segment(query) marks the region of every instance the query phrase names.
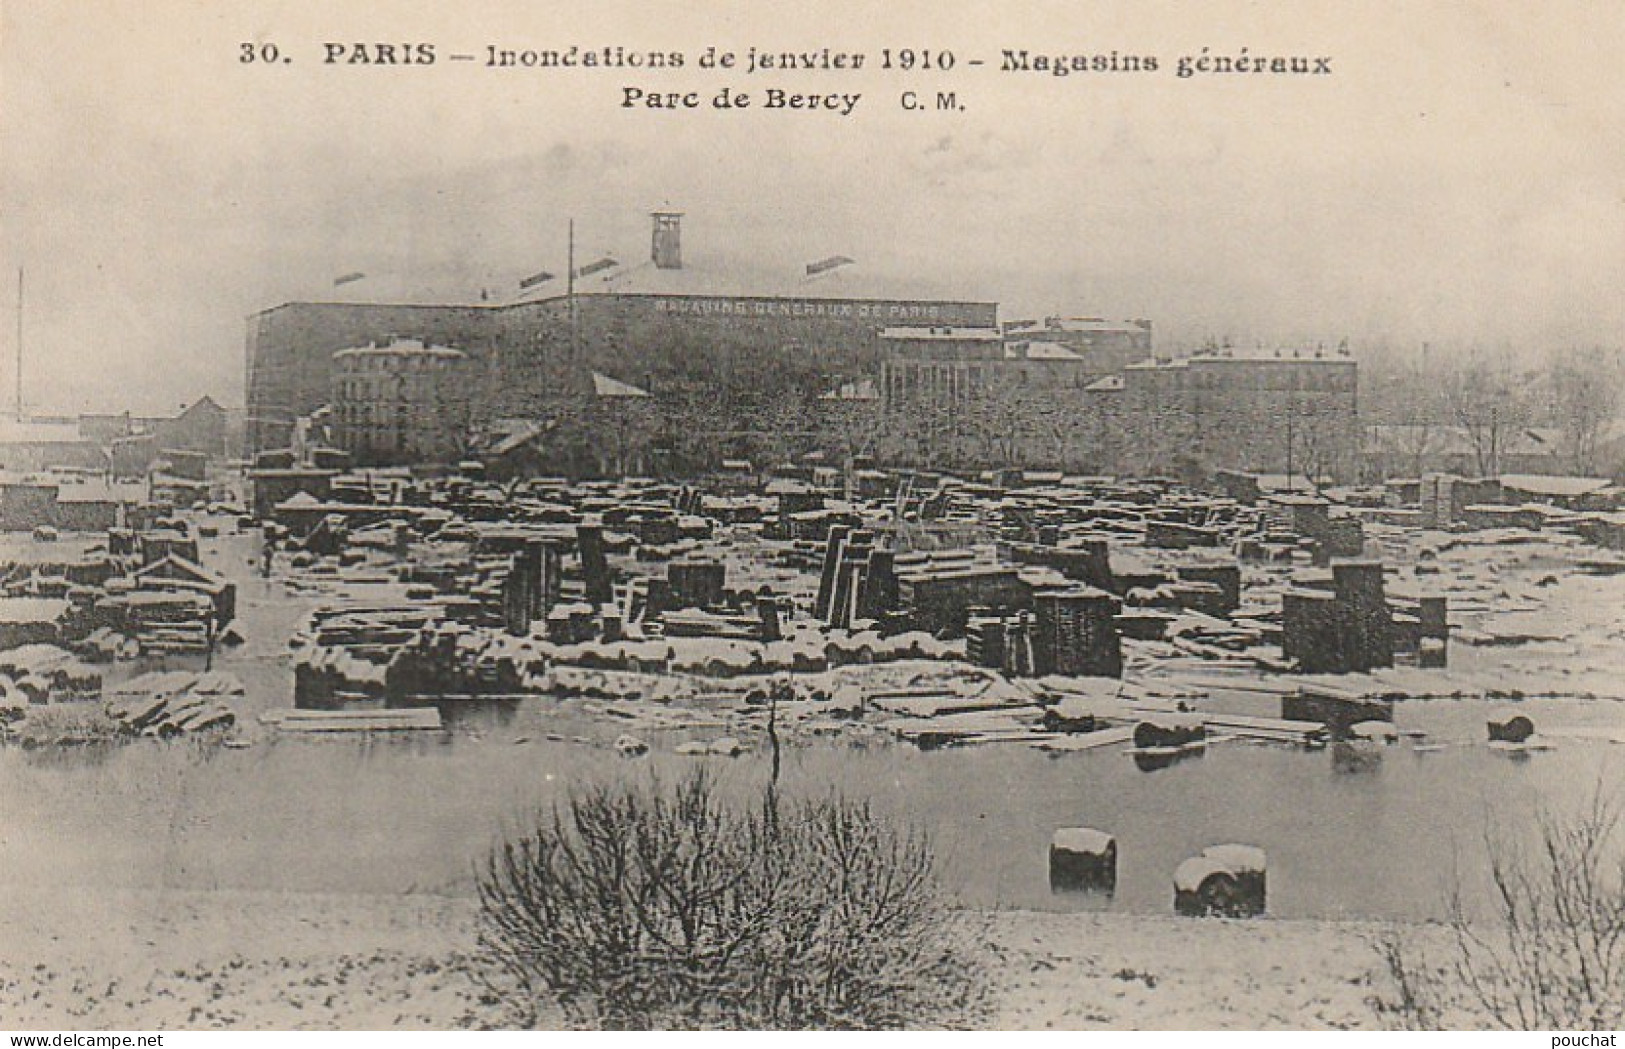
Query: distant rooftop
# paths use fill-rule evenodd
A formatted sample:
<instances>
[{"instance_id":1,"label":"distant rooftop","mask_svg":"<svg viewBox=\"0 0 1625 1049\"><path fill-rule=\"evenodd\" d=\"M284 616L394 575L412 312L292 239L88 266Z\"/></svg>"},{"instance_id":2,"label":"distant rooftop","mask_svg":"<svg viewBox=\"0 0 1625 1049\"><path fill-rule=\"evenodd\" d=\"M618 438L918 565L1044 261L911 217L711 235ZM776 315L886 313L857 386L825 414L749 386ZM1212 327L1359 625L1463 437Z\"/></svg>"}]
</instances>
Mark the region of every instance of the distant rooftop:
<instances>
[{"instance_id":1,"label":"distant rooftop","mask_svg":"<svg viewBox=\"0 0 1625 1049\"><path fill-rule=\"evenodd\" d=\"M1576 476L1508 474L1500 476L1499 480L1503 488L1526 494L1553 497L1576 497L1598 492L1611 486L1610 479Z\"/></svg>"},{"instance_id":2,"label":"distant rooftop","mask_svg":"<svg viewBox=\"0 0 1625 1049\"><path fill-rule=\"evenodd\" d=\"M601 398L647 398L651 395L646 390L595 371L592 375L595 395Z\"/></svg>"},{"instance_id":3,"label":"distant rooftop","mask_svg":"<svg viewBox=\"0 0 1625 1049\"><path fill-rule=\"evenodd\" d=\"M1205 350L1185 357L1135 362L1125 367L1132 369L1183 368L1195 364L1240 364L1337 365L1352 366L1356 363L1353 357L1336 351L1316 350Z\"/></svg>"},{"instance_id":4,"label":"distant rooftop","mask_svg":"<svg viewBox=\"0 0 1625 1049\"><path fill-rule=\"evenodd\" d=\"M580 295L614 294L714 298L948 302L992 306L989 300L945 295L929 282L896 279L869 272L860 261L835 255L818 262L808 259L786 260L785 266L742 265L702 254L697 260L683 256L679 212L656 213L656 236L665 253L659 261L646 249L576 260L574 291ZM303 297L284 303L393 306L495 308L562 300L571 288L569 265L563 260L538 260L524 270L497 268L420 273L349 273L335 279L320 297Z\"/></svg>"},{"instance_id":5,"label":"distant rooftop","mask_svg":"<svg viewBox=\"0 0 1625 1049\"><path fill-rule=\"evenodd\" d=\"M1039 340L1017 343L1006 343L1005 355L1007 359L1049 360L1056 361L1083 361L1085 357L1061 344Z\"/></svg>"},{"instance_id":6,"label":"distant rooftop","mask_svg":"<svg viewBox=\"0 0 1625 1049\"><path fill-rule=\"evenodd\" d=\"M737 269L708 263L686 264L681 268L660 268L649 261L628 267L617 267L577 280L575 289L578 294L664 295L731 298L852 299L950 301L938 293L925 291L919 284L883 277L852 266L810 277L792 267L784 270ZM529 298L547 298L563 296L567 289L557 280Z\"/></svg>"},{"instance_id":7,"label":"distant rooftop","mask_svg":"<svg viewBox=\"0 0 1625 1049\"><path fill-rule=\"evenodd\" d=\"M1146 320L1111 320L1093 317L1049 317L1040 322L1019 323L1011 327L1007 333L1014 337L1027 337L1058 332L1116 334L1142 334L1150 330L1151 322Z\"/></svg>"}]
</instances>

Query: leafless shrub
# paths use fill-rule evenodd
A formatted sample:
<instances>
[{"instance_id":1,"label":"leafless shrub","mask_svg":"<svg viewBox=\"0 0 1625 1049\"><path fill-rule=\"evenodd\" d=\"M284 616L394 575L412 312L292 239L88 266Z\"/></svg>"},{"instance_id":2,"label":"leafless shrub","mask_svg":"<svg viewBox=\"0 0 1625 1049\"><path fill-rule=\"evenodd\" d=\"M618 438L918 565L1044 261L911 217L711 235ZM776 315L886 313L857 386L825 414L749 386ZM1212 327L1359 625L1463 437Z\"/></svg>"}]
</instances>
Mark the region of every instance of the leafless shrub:
<instances>
[{"instance_id":1,"label":"leafless shrub","mask_svg":"<svg viewBox=\"0 0 1625 1049\"><path fill-rule=\"evenodd\" d=\"M1393 996L1376 1004L1399 1027L1424 1028L1484 1026L1515 1030L1616 1029L1625 1024L1625 835L1619 805L1598 791L1585 809L1569 817L1541 816L1535 848L1521 848L1493 835L1488 843L1492 905L1487 916L1468 913L1459 884L1452 894L1449 920L1432 936L1390 930L1377 944L1393 982Z\"/></svg>"},{"instance_id":2,"label":"leafless shrub","mask_svg":"<svg viewBox=\"0 0 1625 1049\"><path fill-rule=\"evenodd\" d=\"M497 844L481 871L482 949L506 971L528 1008L555 1004L573 1024L618 1028L876 1029L957 1022L973 1015L981 999L981 972L936 881L934 858L924 837L884 820L868 803L835 798L783 803L772 790L760 807L725 805L708 776L699 772L668 788L653 778L638 785L580 789L531 831Z\"/></svg>"},{"instance_id":3,"label":"leafless shrub","mask_svg":"<svg viewBox=\"0 0 1625 1049\"><path fill-rule=\"evenodd\" d=\"M33 704L23 709L19 716L9 718L0 714L0 738L14 739L26 747L68 744L105 743L121 737L119 727L106 714L99 703L75 703Z\"/></svg>"}]
</instances>

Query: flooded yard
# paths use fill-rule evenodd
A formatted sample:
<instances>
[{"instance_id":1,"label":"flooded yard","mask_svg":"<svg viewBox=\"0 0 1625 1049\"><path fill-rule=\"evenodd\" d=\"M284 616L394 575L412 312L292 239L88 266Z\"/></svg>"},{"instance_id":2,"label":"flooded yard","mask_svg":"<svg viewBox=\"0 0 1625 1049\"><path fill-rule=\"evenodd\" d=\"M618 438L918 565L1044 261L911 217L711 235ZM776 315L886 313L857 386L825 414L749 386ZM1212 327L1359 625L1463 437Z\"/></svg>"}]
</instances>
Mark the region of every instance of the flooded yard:
<instances>
[{"instance_id":1,"label":"flooded yard","mask_svg":"<svg viewBox=\"0 0 1625 1049\"><path fill-rule=\"evenodd\" d=\"M1168 913L1172 868L1206 845L1233 840L1263 847L1270 857L1269 911L1279 917L1421 918L1436 915L1454 869L1477 870L1487 832L1522 837L1539 808L1579 805L1599 787L1625 790L1625 748L1606 739L1625 732L1625 704L1536 700L1519 705L1555 740L1554 749L1522 755L1495 752L1483 740L1483 704L1447 700L1400 705L1398 727L1426 732L1432 751L1401 739L1372 766L1345 772L1332 752L1225 741L1169 768L1143 772L1122 748L1054 755L1008 744L929 751L891 744L793 746L784 751L782 782L789 791L863 794L933 832L948 885L970 906ZM45 751L0 750L0 865L8 882L41 885L362 893L470 893L475 861L498 835L574 783L638 773L672 778L704 761L733 794L757 796L770 764L760 748L734 759L677 757L664 745L645 758L624 759L606 744L614 737L572 703L528 699L516 708L469 710L447 732L404 738L297 739L273 736L243 750L179 741ZM1050 893L1045 856L1051 833L1065 826L1092 826L1116 835L1120 849L1118 888L1112 899ZM596 742L550 742L547 732Z\"/></svg>"}]
</instances>

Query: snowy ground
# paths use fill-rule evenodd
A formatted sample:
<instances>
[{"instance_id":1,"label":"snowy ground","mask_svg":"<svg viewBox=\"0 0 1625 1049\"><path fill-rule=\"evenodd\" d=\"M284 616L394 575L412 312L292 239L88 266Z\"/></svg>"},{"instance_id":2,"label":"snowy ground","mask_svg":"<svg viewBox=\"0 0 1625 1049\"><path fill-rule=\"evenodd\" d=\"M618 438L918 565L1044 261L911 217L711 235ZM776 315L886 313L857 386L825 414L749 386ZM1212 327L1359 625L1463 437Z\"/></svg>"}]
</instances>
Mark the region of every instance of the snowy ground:
<instances>
[{"instance_id":1,"label":"snowy ground","mask_svg":"<svg viewBox=\"0 0 1625 1049\"><path fill-rule=\"evenodd\" d=\"M188 891L161 893L67 888L7 893L0 910L0 1017L13 1029L316 1028L435 1029L502 1026L507 1016L486 990L473 960L475 917L470 901L429 895L357 896ZM1009 1029L1144 1028L1341 1028L1381 1026L1368 1000L1381 980L1366 924L1270 920L1235 922L1117 915L986 912L985 943L997 987L990 1026Z\"/></svg>"}]
</instances>

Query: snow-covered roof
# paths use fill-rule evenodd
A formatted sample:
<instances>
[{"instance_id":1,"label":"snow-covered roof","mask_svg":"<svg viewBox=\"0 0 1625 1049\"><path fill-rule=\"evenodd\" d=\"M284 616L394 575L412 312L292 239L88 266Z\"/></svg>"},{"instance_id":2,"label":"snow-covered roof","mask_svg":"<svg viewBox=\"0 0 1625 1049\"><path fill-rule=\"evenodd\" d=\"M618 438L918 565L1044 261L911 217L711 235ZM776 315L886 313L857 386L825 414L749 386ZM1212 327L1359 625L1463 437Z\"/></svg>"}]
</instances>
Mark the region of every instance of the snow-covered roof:
<instances>
[{"instance_id":1,"label":"snow-covered roof","mask_svg":"<svg viewBox=\"0 0 1625 1049\"><path fill-rule=\"evenodd\" d=\"M594 371L592 375L595 395L604 398L646 398L651 396L647 391L598 372Z\"/></svg>"},{"instance_id":2,"label":"snow-covered roof","mask_svg":"<svg viewBox=\"0 0 1625 1049\"><path fill-rule=\"evenodd\" d=\"M381 346L374 344L343 349L334 353L334 359L342 359L367 356L424 356L445 359L463 359L466 355L459 351L448 347L427 345L417 339L396 339L385 345Z\"/></svg>"},{"instance_id":3,"label":"snow-covered roof","mask_svg":"<svg viewBox=\"0 0 1625 1049\"><path fill-rule=\"evenodd\" d=\"M1084 356L1059 343L1037 340L1021 343L1007 343L1005 349L1006 359L1018 359L1064 361L1083 361Z\"/></svg>"},{"instance_id":4,"label":"snow-covered roof","mask_svg":"<svg viewBox=\"0 0 1625 1049\"><path fill-rule=\"evenodd\" d=\"M1554 497L1576 497L1595 493L1609 487L1611 482L1605 478L1553 475L1509 474L1500 476L1499 480L1503 488L1527 494Z\"/></svg>"}]
</instances>

